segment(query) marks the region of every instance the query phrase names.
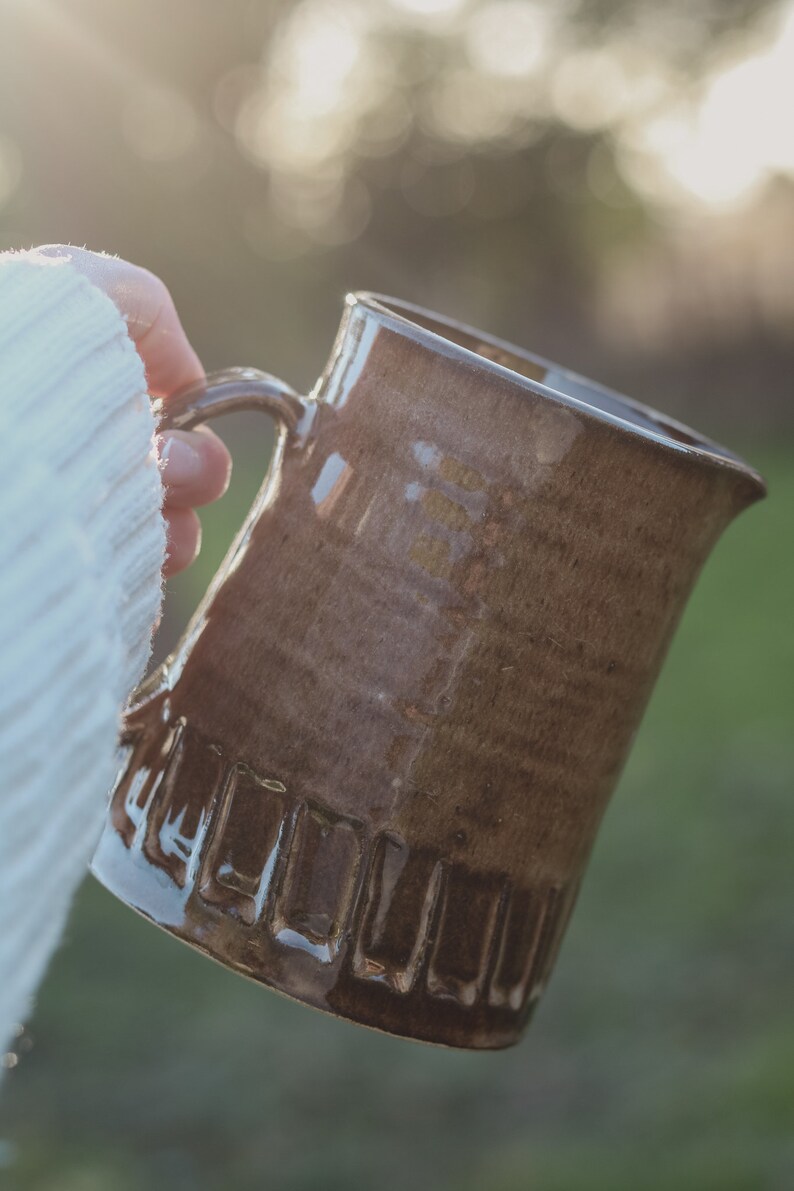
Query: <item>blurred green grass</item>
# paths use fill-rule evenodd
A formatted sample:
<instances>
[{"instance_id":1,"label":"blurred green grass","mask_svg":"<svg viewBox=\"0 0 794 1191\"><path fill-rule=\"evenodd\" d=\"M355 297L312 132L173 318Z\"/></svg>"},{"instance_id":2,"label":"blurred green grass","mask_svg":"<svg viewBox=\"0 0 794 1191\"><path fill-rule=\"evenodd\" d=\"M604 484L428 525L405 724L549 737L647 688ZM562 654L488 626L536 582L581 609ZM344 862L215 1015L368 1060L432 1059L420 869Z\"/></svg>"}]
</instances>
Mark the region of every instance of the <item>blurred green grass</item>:
<instances>
[{"instance_id":1,"label":"blurred green grass","mask_svg":"<svg viewBox=\"0 0 794 1191\"><path fill-rule=\"evenodd\" d=\"M695 592L604 826L551 987L523 1044L506 1053L471 1055L419 1047L330 1020L234 977L151 928L89 880L81 891L66 940L51 969L30 1029L35 1045L6 1080L1 1106L0 1185L13 1191L261 1191L397 1190L414 1184L443 1191L759 1191L794 1187L794 957L791 944L794 661L794 456L789 450L748 447L747 454L770 480L770 499L742 516L721 541ZM188 606L226 546L256 483L256 468L249 460L229 497L205 516L206 560L177 590Z\"/></svg>"}]
</instances>

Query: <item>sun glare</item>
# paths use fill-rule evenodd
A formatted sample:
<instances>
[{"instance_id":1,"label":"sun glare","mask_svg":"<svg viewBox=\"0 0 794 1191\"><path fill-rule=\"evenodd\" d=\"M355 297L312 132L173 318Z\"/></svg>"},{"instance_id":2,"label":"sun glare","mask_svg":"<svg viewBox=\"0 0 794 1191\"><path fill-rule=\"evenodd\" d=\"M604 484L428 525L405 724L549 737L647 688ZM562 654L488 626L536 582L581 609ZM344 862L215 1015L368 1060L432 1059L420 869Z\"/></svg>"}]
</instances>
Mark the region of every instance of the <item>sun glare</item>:
<instances>
[{"instance_id":1,"label":"sun glare","mask_svg":"<svg viewBox=\"0 0 794 1191\"><path fill-rule=\"evenodd\" d=\"M697 200L718 207L733 207L750 202L774 173L794 174L794 139L791 134L790 117L794 107L794 5L788 5L771 44L759 53L723 64L708 81L702 99L692 112L667 113L645 125L637 139L655 158L670 182Z\"/></svg>"}]
</instances>

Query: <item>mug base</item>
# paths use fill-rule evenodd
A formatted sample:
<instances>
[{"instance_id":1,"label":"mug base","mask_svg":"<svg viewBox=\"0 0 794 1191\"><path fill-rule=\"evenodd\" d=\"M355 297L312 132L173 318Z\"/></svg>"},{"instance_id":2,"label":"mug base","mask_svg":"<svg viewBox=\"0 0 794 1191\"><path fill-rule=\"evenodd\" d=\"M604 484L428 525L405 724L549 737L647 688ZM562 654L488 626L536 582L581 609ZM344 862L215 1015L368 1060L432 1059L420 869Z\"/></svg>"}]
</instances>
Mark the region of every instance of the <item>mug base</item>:
<instances>
[{"instance_id":1,"label":"mug base","mask_svg":"<svg viewBox=\"0 0 794 1191\"><path fill-rule=\"evenodd\" d=\"M351 934L339 940L331 963L300 947L296 932L281 931L281 941L259 923L248 926L226 909L207 905L195 887L179 887L166 873L128 845L108 822L91 864L91 872L103 887L143 917L217 963L292 1000L330 1015L395 1037L457 1050L501 1050L516 1044L527 1025L539 995L517 1009L488 1003L464 1004L453 992L429 994L426 980L416 980L413 987L398 991L391 980L355 975L355 940Z\"/></svg>"}]
</instances>

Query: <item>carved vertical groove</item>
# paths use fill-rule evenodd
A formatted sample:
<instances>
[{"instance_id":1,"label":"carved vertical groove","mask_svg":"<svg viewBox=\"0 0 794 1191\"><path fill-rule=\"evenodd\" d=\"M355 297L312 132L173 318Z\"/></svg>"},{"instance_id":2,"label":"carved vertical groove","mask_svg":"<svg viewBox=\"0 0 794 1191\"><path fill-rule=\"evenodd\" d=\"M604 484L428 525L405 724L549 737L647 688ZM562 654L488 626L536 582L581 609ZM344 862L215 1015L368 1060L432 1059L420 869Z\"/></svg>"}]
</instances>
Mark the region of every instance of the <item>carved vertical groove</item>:
<instances>
[{"instance_id":1,"label":"carved vertical groove","mask_svg":"<svg viewBox=\"0 0 794 1191\"><path fill-rule=\"evenodd\" d=\"M489 968L505 891L505 879L495 876L473 874L460 867L450 867L447 872L442 895L438 928L428 971L427 988L432 995L450 998L468 1007L479 1001Z\"/></svg>"},{"instance_id":2,"label":"carved vertical groove","mask_svg":"<svg viewBox=\"0 0 794 1191\"><path fill-rule=\"evenodd\" d=\"M257 921L271 892L276 862L283 846L288 823L288 803L283 790L274 789L275 783L261 778L245 764L239 762L229 770L222 793L216 820L210 829L211 837L201 868L199 890L202 899L236 914L249 925Z\"/></svg>"},{"instance_id":3,"label":"carved vertical groove","mask_svg":"<svg viewBox=\"0 0 794 1191\"><path fill-rule=\"evenodd\" d=\"M359 821L337 814L314 802L308 801L301 805L296 820L293 840L286 861L283 885L278 896L273 921L273 932L278 941L308 952L324 963L330 963L335 956L353 904L353 897L362 851L361 837L362 825Z\"/></svg>"},{"instance_id":4,"label":"carved vertical groove","mask_svg":"<svg viewBox=\"0 0 794 1191\"><path fill-rule=\"evenodd\" d=\"M441 882L442 866L438 858L428 851L412 849L397 834L385 833L375 839L368 881L364 895L364 908L353 957L353 974L363 979L384 983L395 992L408 993L414 986L427 949Z\"/></svg>"},{"instance_id":5,"label":"carved vertical groove","mask_svg":"<svg viewBox=\"0 0 794 1191\"><path fill-rule=\"evenodd\" d=\"M143 851L150 862L166 870L178 886L185 888L189 865L198 859L213 798L223 775L224 764L220 748L182 724L173 745L156 799L148 813L143 840Z\"/></svg>"}]
</instances>

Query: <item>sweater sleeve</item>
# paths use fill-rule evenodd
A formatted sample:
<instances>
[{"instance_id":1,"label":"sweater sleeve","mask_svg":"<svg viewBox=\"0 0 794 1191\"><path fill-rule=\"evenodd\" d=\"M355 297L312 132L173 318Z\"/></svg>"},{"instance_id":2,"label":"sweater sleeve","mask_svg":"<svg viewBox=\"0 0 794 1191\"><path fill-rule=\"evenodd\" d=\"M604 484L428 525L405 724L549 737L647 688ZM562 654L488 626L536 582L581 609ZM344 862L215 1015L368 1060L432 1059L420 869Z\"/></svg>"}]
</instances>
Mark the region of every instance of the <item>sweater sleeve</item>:
<instances>
[{"instance_id":1,"label":"sweater sleeve","mask_svg":"<svg viewBox=\"0 0 794 1191\"><path fill-rule=\"evenodd\" d=\"M165 536L160 476L153 448L154 423L140 360L113 303L66 262L23 253L0 257L0 1049L30 1010L32 997L64 928L70 902L98 838L117 763L117 741L121 709L149 659L152 629L160 609Z\"/></svg>"}]
</instances>

